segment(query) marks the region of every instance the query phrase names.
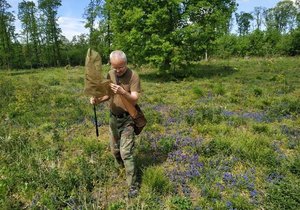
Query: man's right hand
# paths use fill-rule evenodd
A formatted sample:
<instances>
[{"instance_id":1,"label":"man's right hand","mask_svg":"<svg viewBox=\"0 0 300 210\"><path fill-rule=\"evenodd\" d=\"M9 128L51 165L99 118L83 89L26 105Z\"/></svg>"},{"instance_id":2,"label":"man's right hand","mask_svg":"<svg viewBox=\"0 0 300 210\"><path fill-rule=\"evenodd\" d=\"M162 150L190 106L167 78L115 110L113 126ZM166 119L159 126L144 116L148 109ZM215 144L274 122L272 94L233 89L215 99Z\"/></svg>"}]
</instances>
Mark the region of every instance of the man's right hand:
<instances>
[{"instance_id":1,"label":"man's right hand","mask_svg":"<svg viewBox=\"0 0 300 210\"><path fill-rule=\"evenodd\" d=\"M99 103L107 101L109 98L110 97L106 95L106 96L101 97L99 98L95 97L91 97L90 99L90 103L94 105L99 104Z\"/></svg>"},{"instance_id":2,"label":"man's right hand","mask_svg":"<svg viewBox=\"0 0 300 210\"><path fill-rule=\"evenodd\" d=\"M94 105L97 104L99 104L100 103L98 99L99 98L93 97L90 98L90 103Z\"/></svg>"}]
</instances>

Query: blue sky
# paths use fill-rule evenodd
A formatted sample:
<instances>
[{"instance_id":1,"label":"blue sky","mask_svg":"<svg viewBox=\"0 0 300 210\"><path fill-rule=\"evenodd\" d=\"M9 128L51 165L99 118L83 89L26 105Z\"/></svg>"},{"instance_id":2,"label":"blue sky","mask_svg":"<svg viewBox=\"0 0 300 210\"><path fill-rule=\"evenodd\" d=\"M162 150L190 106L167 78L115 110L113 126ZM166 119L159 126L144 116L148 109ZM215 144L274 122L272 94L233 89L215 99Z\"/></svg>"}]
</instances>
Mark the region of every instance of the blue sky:
<instances>
[{"instance_id":1,"label":"blue sky","mask_svg":"<svg viewBox=\"0 0 300 210\"><path fill-rule=\"evenodd\" d=\"M274 7L280 0L237 0L238 5L239 3L238 11L250 12L254 10L254 7L260 6L268 8Z\"/></svg>"},{"instance_id":2,"label":"blue sky","mask_svg":"<svg viewBox=\"0 0 300 210\"><path fill-rule=\"evenodd\" d=\"M84 12L85 7L89 4L89 0L62 0L62 5L58 11L58 22L62 30L64 36L66 36L70 41L74 35L78 35L83 33L87 33L87 31L84 27L84 21L82 17ZM274 7L280 0L236 0L239 5L237 13L238 12L242 11L246 12L250 12L254 10L254 7L260 6L268 8ZM15 15L17 16L18 4L22 0L7 0L10 5L12 6L12 10L15 11ZM15 23L17 31L20 31L21 25L19 21ZM36 3L37 3L37 0L32 0Z\"/></svg>"}]
</instances>

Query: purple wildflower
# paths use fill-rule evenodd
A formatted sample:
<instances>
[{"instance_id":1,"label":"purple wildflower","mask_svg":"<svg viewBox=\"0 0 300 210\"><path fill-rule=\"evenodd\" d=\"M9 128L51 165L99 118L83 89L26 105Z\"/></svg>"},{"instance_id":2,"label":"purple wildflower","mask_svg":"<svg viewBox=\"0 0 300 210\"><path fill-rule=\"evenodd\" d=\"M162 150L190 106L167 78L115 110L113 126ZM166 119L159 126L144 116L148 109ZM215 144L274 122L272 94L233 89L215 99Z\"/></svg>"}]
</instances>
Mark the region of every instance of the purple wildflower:
<instances>
[{"instance_id":1,"label":"purple wildflower","mask_svg":"<svg viewBox=\"0 0 300 210\"><path fill-rule=\"evenodd\" d=\"M269 174L267 178L267 181L271 183L276 183L280 181L284 178L283 175L276 173L278 172L274 172L270 174Z\"/></svg>"},{"instance_id":2,"label":"purple wildflower","mask_svg":"<svg viewBox=\"0 0 300 210\"><path fill-rule=\"evenodd\" d=\"M223 177L223 181L227 184L231 185L235 185L236 183L236 179L231 173L227 172L225 173L224 173Z\"/></svg>"},{"instance_id":3,"label":"purple wildflower","mask_svg":"<svg viewBox=\"0 0 300 210\"><path fill-rule=\"evenodd\" d=\"M255 198L258 194L258 193L255 189L251 191L250 192L250 196L251 198Z\"/></svg>"}]
</instances>

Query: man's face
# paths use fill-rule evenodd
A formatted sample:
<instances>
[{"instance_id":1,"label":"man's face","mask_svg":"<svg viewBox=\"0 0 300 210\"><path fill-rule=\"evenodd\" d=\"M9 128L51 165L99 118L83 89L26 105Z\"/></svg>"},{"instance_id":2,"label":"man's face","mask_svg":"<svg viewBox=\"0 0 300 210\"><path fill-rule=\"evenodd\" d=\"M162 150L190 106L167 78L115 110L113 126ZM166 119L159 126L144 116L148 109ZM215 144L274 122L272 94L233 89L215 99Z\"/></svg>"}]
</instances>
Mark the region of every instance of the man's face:
<instances>
[{"instance_id":1,"label":"man's face","mask_svg":"<svg viewBox=\"0 0 300 210\"><path fill-rule=\"evenodd\" d=\"M117 76L121 76L126 72L127 68L126 62L124 60L120 59L114 59L110 61L111 65L111 68L115 71L116 75Z\"/></svg>"}]
</instances>

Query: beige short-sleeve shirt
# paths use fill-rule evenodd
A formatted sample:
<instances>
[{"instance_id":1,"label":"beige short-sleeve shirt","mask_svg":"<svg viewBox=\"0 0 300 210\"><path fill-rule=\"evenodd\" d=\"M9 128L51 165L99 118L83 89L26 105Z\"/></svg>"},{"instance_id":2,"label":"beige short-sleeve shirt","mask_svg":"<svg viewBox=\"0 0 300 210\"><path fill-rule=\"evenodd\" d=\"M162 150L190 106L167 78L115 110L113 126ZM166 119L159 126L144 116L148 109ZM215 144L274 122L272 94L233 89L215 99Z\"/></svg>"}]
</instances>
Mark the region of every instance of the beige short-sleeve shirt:
<instances>
[{"instance_id":1,"label":"beige short-sleeve shirt","mask_svg":"<svg viewBox=\"0 0 300 210\"><path fill-rule=\"evenodd\" d=\"M110 70L107 76L107 79L112 79L113 83L121 85L124 89L125 90L130 93L132 92L136 92L140 93L141 91L140 80L138 74L134 71L128 68L124 74L120 77L116 77L114 70ZM117 115L121 114L127 111L119 95L117 94L112 94L110 100L110 108L113 113Z\"/></svg>"}]
</instances>

